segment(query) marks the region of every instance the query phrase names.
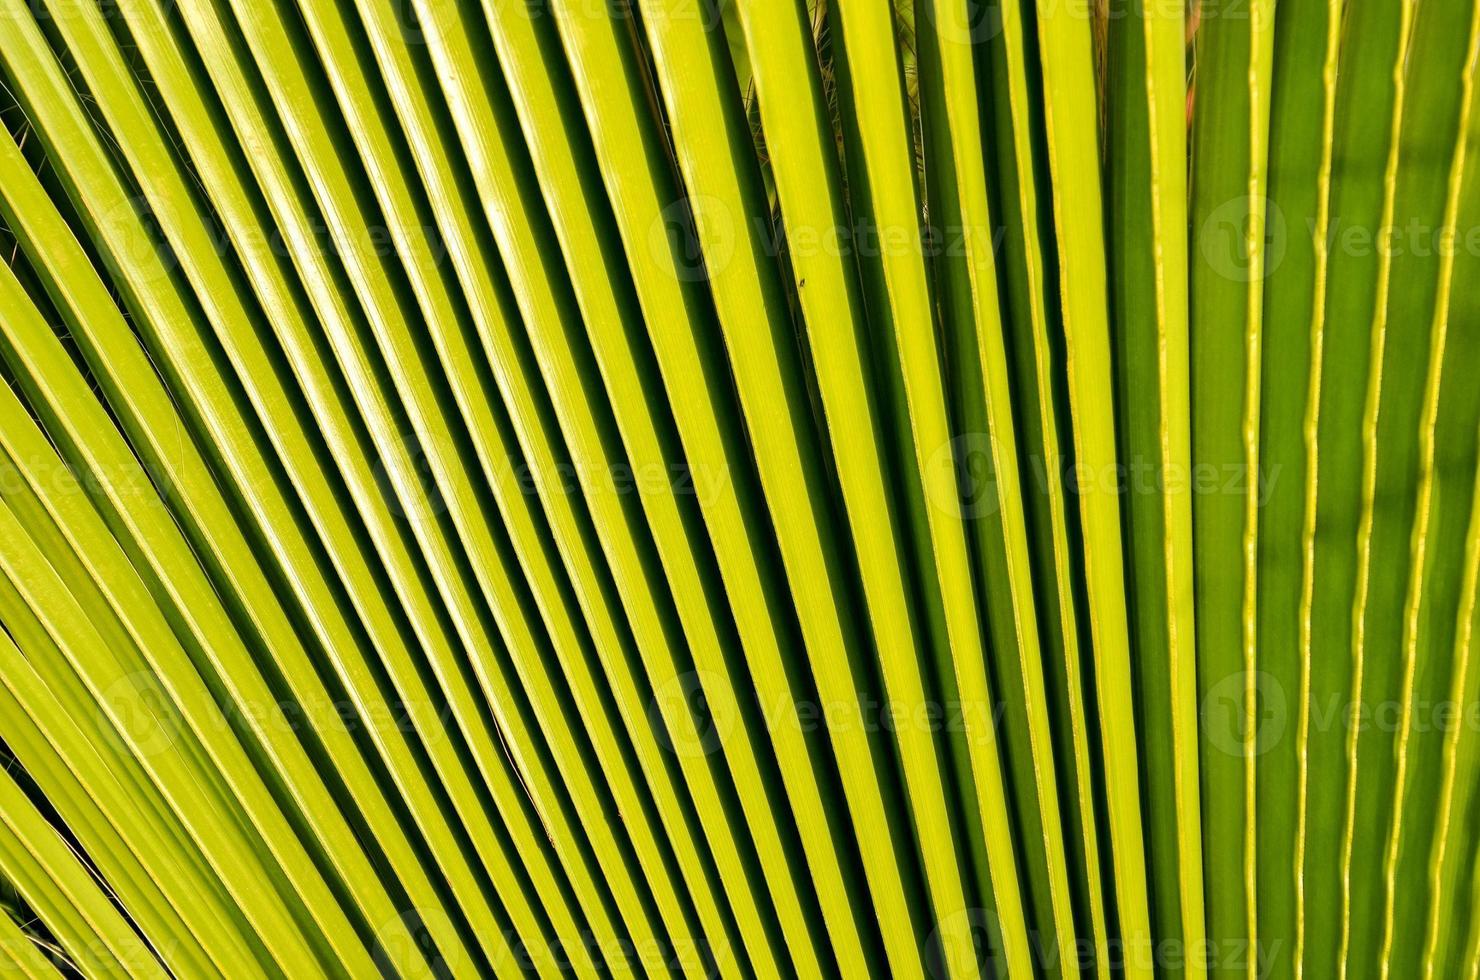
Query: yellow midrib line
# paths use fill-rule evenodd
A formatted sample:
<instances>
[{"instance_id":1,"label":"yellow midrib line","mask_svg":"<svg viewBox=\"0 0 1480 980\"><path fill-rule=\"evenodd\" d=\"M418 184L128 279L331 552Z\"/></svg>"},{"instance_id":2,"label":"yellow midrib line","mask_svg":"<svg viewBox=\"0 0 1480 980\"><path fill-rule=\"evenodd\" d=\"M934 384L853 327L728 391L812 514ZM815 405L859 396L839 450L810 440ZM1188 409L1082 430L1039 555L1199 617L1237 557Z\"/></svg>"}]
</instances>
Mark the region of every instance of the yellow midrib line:
<instances>
[{"instance_id":1,"label":"yellow midrib line","mask_svg":"<svg viewBox=\"0 0 1480 980\"><path fill-rule=\"evenodd\" d=\"M955 492L954 468L931 467L930 460L937 448L951 443L944 394L937 365L940 361L931 316L931 302L919 239L911 235L909 250L887 249L880 259L887 292L918 477L929 499ZM1006 957L1013 971L1031 970L1031 948L1013 854L1006 790L994 722L972 710L965 715L966 735ZM886 120L907 118L902 79L892 70L853 72L854 98L875 219L885 230L909 226L918 218L911 181L914 169L903 127L888 127ZM926 506L928 544L946 623L946 638L960 694L966 704L995 704L983 657L977 652L985 647L970 586L972 581L963 524L940 507ZM893 40L888 5L865 0L847 0L839 6L851 62L860 51L876 51ZM933 893L941 890L937 879L957 879L952 863L931 861L926 866ZM1053 879L1054 909L1067 911L1067 898Z\"/></svg>"},{"instance_id":2,"label":"yellow midrib line","mask_svg":"<svg viewBox=\"0 0 1480 980\"><path fill-rule=\"evenodd\" d=\"M1258 577L1259 433L1261 392L1262 300L1264 281L1264 239L1267 201L1265 195L1266 142L1269 124L1269 93L1262 84L1273 77L1270 64L1273 36L1273 0L1255 0L1250 5L1250 60L1248 75L1250 167L1246 192L1252 206L1247 241L1251 275L1246 293L1245 390L1242 435L1245 453L1247 495L1245 503L1243 608L1242 617L1245 680L1244 773L1245 782L1244 863L1248 948L1258 950L1258 870L1257 849L1258 831L1256 741L1258 733L1257 675L1258 655L1257 586ZM1249 956L1248 971L1252 980L1258 976L1258 956Z\"/></svg>"},{"instance_id":3,"label":"yellow midrib line","mask_svg":"<svg viewBox=\"0 0 1480 980\"><path fill-rule=\"evenodd\" d=\"M1377 471L1377 438L1387 321L1387 306L1393 250L1384 248L1380 252L1370 352L1370 372L1362 425L1363 440L1362 511L1358 533L1358 572L1352 613L1353 641L1352 711L1354 720L1361 703L1365 653L1365 608L1369 588ZM1383 179L1383 202L1379 230L1386 237L1393 223L1407 72L1416 0L1401 0L1398 54L1393 70L1394 106L1389 135L1388 157ZM1359 725L1351 724L1348 739L1348 775L1342 849L1342 926L1338 960L1340 978L1346 980L1351 942L1352 862L1354 846L1359 750Z\"/></svg>"},{"instance_id":4,"label":"yellow midrib line","mask_svg":"<svg viewBox=\"0 0 1480 980\"><path fill-rule=\"evenodd\" d=\"M1023 218L1024 258L1037 385L1039 422L1044 448L1044 470L1047 475L1055 580L1057 584L1072 743L1075 751L1074 766L1080 819L1084 835L1085 862L1096 973L1103 980L1110 976L1108 932L1099 860L1099 841L1088 742L1088 728L1080 671L1079 628L1070 579L1070 553L1061 469L1057 414L1052 401L1052 354L1049 346L1044 277L1039 261L1038 202L1029 132L1027 83L1019 0L1005 0L1000 7L1012 115L1013 149L1018 171L1018 205Z\"/></svg>"},{"instance_id":5,"label":"yellow midrib line","mask_svg":"<svg viewBox=\"0 0 1480 980\"><path fill-rule=\"evenodd\" d=\"M799 256L794 268L827 422L832 436L847 523L856 550L866 608L878 647L895 655L879 657L888 701L912 706L925 700L924 684L917 658L902 653L920 649L904 593L895 538L896 522L885 487L877 478L883 466L874 438L878 417L866 380L869 373L849 332L858 319L856 302L838 256ZM785 74L786 62L802 65L813 57L810 35L801 37L783 3L741 5L743 24L751 52L763 117L771 138L795 137L792 154L776 157L775 175L787 222L821 214L820 228L836 225L831 200L817 201L819 192L831 188L832 173L826 160L834 150L830 136L824 144L816 130L818 107L809 88L802 111L779 109L780 90L766 91ZM927 732L901 730L897 739L909 810L922 834L932 902L950 912L966 907L959 870L949 856L955 837L941 779L940 751ZM900 957L919 961L919 948L900 951ZM961 959L976 955L961 945ZM961 969L952 955L950 967Z\"/></svg>"},{"instance_id":6,"label":"yellow midrib line","mask_svg":"<svg viewBox=\"0 0 1480 980\"><path fill-rule=\"evenodd\" d=\"M1181 700L1183 684L1195 685L1195 626L1189 607L1185 631L1189 649L1184 652L1182 611L1178 593L1180 548L1192 544L1173 528L1184 523L1171 517L1179 498L1169 493L1164 500L1162 547L1165 573L1169 706L1173 745L1173 793L1178 802L1177 842L1183 941L1187 949L1201 949L1206 939L1197 748L1197 712L1195 688L1189 691L1191 702ZM1167 256L1163 237L1165 216L1162 204L1164 184L1156 65L1158 12L1150 12L1151 3L1143 14L1143 25L1150 201L1154 234L1153 277L1157 340L1158 414L1158 448L1164 473L1171 474L1191 460L1181 452L1173 453L1170 411L1189 412L1185 388L1172 406L1169 354L1170 324L1167 290ZM1179 355L1187 356L1188 310L1184 293L1179 325L1185 338L1178 343ZM1201 957L1189 957L1184 965L1190 977L1206 976L1206 964ZM1175 272L1187 276L1185 245L1181 255L1183 267ZM1185 141L1182 158L1172 163L1185 168ZM1179 370L1178 378L1185 383L1186 372ZM1185 135L1181 119L1174 123ZM1191 528L1189 511L1185 528Z\"/></svg>"},{"instance_id":7,"label":"yellow midrib line","mask_svg":"<svg viewBox=\"0 0 1480 980\"><path fill-rule=\"evenodd\" d=\"M1325 306L1329 260L1328 236L1334 148L1335 115L1342 0L1329 0L1325 60L1323 66L1323 113L1322 154L1318 178L1316 226L1314 230L1315 266L1311 321L1311 356L1303 437L1306 459L1306 480L1302 534L1302 579L1300 603L1300 686L1298 720L1296 846L1293 872L1296 900L1294 963L1295 980L1303 979L1306 930L1304 871L1308 815L1310 698L1312 682L1312 631L1318 490L1320 397L1324 350Z\"/></svg>"},{"instance_id":8,"label":"yellow midrib line","mask_svg":"<svg viewBox=\"0 0 1480 980\"><path fill-rule=\"evenodd\" d=\"M588 122L629 259L664 388L672 404L687 408L674 414L679 436L691 465L707 458L719 465L724 457L719 423L709 398L690 313L675 268L659 266L657 255L640 258L652 245L642 237L645 216L661 216L655 181L644 178L645 166L631 167L630 156L643 148L645 139L636 106L619 96L609 100L600 78L621 72L614 40L572 5L554 4L587 112ZM754 731L746 724L722 745L729 764L794 965L804 975L822 970L779 830L766 811L769 804L760 769ZM703 601L703 586L672 495L664 493L643 501L658 513L648 512L700 673L706 678L704 687L720 714L740 711L714 624ZM745 540L733 483L726 480L718 501L698 501L720 565L720 587L740 586L729 543ZM758 577L749 575L756 588L747 595L731 587L729 597L744 647L753 655L760 635L773 650L775 630L759 597ZM648 454L634 453L634 463L660 465L663 458L654 433L648 432ZM762 972L777 968L766 949L753 949ZM723 536L722 508L733 537ZM751 882L763 902L766 890Z\"/></svg>"},{"instance_id":9,"label":"yellow midrib line","mask_svg":"<svg viewBox=\"0 0 1480 980\"><path fill-rule=\"evenodd\" d=\"M852 673L822 540L818 535L811 491L802 475L807 464L786 410L787 396L776 351L769 343L751 343L744 335L754 317L768 317L762 269L755 264L748 237L754 231L748 224L731 260L713 282L721 323L729 340L739 393L756 447L760 482L775 523L782 563L790 579L804 640L823 701L838 704L851 697ZM882 839L889 832L868 747L849 723L829 731L852 819L862 840ZM864 848L862 858L891 964L901 946L914 946L906 916L896 913L897 865L877 848ZM696 212L696 221L707 241L712 228L705 230L710 208L734 207L736 215L745 213L739 186L710 190L723 198ZM836 949L845 977L867 969L855 939ZM691 31L695 28L680 12L649 19L649 32ZM830 902L836 909L829 921L842 921L851 933L857 930L851 919L865 910L850 909L841 892ZM796 773L783 766L783 777L801 781L807 797L815 797L819 789L809 765ZM784 722L771 734L779 749L799 740L798 727ZM681 86L664 87L672 99L693 94L693 78L686 75L687 93L677 91ZM705 177L711 176L697 160L681 162ZM680 142L681 154L697 151L696 140ZM659 45L659 68L671 72ZM818 883L820 892L834 873L828 868L829 877ZM690 190L702 186L696 176ZM674 125L683 125L678 111Z\"/></svg>"},{"instance_id":10,"label":"yellow midrib line","mask_svg":"<svg viewBox=\"0 0 1480 980\"><path fill-rule=\"evenodd\" d=\"M990 236L966 234L967 266L977 333L977 354L981 367L991 458L999 499L1002 540L1016 651L1019 659L1030 755L1035 767L1037 800L1043 823L1042 838L1051 894L1052 913L1060 950L1077 945L1068 877L1068 866L1047 709L1047 694L1040 653L1041 646L1035 611L1025 517L1020 496L1000 489L1019 487L1020 475L1012 413L1002 409L1010 403L1009 371L1003 342L995 259ZM948 19L940 26L938 45L950 122L953 163L957 171L958 208L967 228L985 230L994 227L986 195L969 195L965 189L986 187L984 161L977 149L983 142L975 85L950 83L971 78L975 67L971 48L959 40L971 34L962 7L946 3L937 15ZM994 882L1005 872L996 866L989 870Z\"/></svg>"},{"instance_id":11,"label":"yellow midrib line","mask_svg":"<svg viewBox=\"0 0 1480 980\"><path fill-rule=\"evenodd\" d=\"M1435 444L1453 281L1454 249L1444 249L1441 254L1420 433L1420 481L1418 505L1410 545L1410 578L1404 620L1403 706L1398 731L1397 762L1392 825L1385 855L1385 888L1381 975L1384 980L1390 976L1396 913L1396 882L1400 850L1420 624L1419 620L1435 478ZM1480 4L1472 4L1470 34L1461 83L1462 93L1446 197L1442 231L1452 235L1457 223L1470 139L1470 120L1474 99L1476 59L1480 56ZM1451 748L1464 726L1455 726L1445 737L1445 767L1441 784L1439 821L1434 833L1431 907L1437 909L1443 891L1440 875L1450 822L1455 777ZM1461 691L1469 661L1463 651L1459 656L1453 682ZM1432 949L1426 935L1424 968L1425 976L1433 974Z\"/></svg>"}]
</instances>

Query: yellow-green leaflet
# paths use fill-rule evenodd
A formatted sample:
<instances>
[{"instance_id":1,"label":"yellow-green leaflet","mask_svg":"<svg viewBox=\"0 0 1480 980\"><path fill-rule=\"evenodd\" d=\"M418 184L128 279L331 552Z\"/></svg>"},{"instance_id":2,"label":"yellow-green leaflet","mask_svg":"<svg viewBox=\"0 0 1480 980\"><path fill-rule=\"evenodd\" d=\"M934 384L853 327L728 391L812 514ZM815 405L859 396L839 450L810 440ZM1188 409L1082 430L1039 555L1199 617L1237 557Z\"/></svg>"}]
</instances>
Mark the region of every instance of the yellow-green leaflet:
<instances>
[{"instance_id":1,"label":"yellow-green leaflet","mask_svg":"<svg viewBox=\"0 0 1480 980\"><path fill-rule=\"evenodd\" d=\"M1480 166L1480 0L177 0L0 0L0 970L19 977L818 980L1480 978L1480 384Z\"/></svg>"}]
</instances>

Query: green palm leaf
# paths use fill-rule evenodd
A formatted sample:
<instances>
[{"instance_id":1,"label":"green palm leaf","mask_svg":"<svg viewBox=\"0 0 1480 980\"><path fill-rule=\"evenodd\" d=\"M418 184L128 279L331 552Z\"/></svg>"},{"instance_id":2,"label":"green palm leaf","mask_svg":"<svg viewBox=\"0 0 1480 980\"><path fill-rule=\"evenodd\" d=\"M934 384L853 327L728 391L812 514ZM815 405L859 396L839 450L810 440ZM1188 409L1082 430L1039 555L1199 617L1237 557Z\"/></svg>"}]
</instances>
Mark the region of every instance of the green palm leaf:
<instances>
[{"instance_id":1,"label":"green palm leaf","mask_svg":"<svg viewBox=\"0 0 1480 980\"><path fill-rule=\"evenodd\" d=\"M1467 282L1480 268L1479 3L958 0L482 0L0 0L0 761L0 965L24 977L904 977L1473 977L1480 973L1480 622L1480 313Z\"/></svg>"}]
</instances>

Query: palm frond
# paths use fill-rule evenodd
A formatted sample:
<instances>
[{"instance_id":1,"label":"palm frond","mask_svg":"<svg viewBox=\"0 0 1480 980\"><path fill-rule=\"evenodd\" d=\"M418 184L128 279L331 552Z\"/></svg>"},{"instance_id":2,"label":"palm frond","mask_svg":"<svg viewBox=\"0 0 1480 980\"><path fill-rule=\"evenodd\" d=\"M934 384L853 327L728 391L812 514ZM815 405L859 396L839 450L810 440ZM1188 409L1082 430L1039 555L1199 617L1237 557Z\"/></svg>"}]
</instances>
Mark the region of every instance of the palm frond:
<instances>
[{"instance_id":1,"label":"palm frond","mask_svg":"<svg viewBox=\"0 0 1480 980\"><path fill-rule=\"evenodd\" d=\"M22 977L729 977L1474 977L1480 969L1480 673L1473 662L1480 591L1480 311L1465 284L1480 267L1480 113L1474 109L1480 4L955 0L181 0L0 0L0 957Z\"/></svg>"}]
</instances>

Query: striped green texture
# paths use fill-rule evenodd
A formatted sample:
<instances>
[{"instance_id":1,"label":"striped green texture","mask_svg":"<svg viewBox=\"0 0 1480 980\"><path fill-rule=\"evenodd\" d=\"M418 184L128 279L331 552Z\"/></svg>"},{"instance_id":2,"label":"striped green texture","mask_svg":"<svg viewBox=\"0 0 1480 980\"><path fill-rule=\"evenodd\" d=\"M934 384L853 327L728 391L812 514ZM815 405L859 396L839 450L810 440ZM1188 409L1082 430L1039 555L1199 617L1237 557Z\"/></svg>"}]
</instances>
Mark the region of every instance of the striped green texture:
<instances>
[{"instance_id":1,"label":"striped green texture","mask_svg":"<svg viewBox=\"0 0 1480 980\"><path fill-rule=\"evenodd\" d=\"M1479 0L0 0L0 973L29 978L795 978L1480 978L1480 450L1480 109Z\"/></svg>"}]
</instances>

